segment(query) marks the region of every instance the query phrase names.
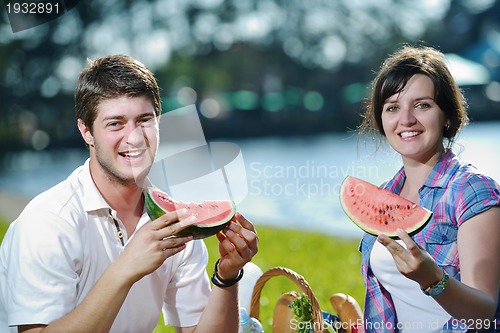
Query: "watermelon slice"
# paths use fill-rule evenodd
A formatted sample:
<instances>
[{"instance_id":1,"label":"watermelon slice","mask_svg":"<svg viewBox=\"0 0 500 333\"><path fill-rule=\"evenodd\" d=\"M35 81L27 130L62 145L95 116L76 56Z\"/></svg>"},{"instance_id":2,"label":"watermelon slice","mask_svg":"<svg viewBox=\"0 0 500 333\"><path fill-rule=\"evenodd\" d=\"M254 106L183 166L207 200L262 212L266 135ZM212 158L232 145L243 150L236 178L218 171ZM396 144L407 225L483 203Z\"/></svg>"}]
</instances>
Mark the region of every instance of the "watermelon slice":
<instances>
[{"instance_id":1,"label":"watermelon slice","mask_svg":"<svg viewBox=\"0 0 500 333\"><path fill-rule=\"evenodd\" d=\"M202 239L214 235L223 229L228 225L235 214L236 210L234 202L227 200L220 200L204 201L200 203L193 202L187 203L175 200L166 193L154 187L147 187L145 194L145 204L147 213L151 220L154 220L168 212L170 212L185 208L188 212L186 218L191 215L196 218L192 224L174 236L182 237L192 235L194 239Z\"/></svg>"},{"instance_id":2,"label":"watermelon slice","mask_svg":"<svg viewBox=\"0 0 500 333\"><path fill-rule=\"evenodd\" d=\"M343 208L348 217L359 227L366 232L374 235L383 234L393 238L397 238L396 232L398 228L405 230L409 235L418 232L425 225L432 215L431 211L387 190L383 189L363 180L348 175L343 182L340 189L340 201Z\"/></svg>"}]
</instances>

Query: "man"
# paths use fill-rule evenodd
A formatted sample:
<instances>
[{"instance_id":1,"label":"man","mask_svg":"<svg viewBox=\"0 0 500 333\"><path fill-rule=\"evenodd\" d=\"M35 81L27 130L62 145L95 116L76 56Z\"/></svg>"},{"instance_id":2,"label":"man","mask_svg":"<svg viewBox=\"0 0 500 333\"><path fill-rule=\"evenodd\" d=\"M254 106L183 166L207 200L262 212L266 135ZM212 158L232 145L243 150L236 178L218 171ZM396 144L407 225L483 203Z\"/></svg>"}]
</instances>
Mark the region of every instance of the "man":
<instances>
[{"instance_id":1,"label":"man","mask_svg":"<svg viewBox=\"0 0 500 333\"><path fill-rule=\"evenodd\" d=\"M171 237L190 223L184 211L171 212L151 222L145 213L143 192L148 183L146 176L152 164L158 145L158 122L161 112L159 87L152 73L140 63L128 56L109 56L94 61L81 73L75 93L78 127L90 153L90 158L64 181L33 199L9 229L0 248L0 332L92 332L124 332L137 333L154 331L162 308L167 323L175 327L177 332L238 332L238 314L237 283L243 273L242 268L257 252L258 239L253 225L238 212L227 229L218 234L220 258L215 268L212 291L206 273L207 253L203 242L189 237Z\"/></svg>"}]
</instances>

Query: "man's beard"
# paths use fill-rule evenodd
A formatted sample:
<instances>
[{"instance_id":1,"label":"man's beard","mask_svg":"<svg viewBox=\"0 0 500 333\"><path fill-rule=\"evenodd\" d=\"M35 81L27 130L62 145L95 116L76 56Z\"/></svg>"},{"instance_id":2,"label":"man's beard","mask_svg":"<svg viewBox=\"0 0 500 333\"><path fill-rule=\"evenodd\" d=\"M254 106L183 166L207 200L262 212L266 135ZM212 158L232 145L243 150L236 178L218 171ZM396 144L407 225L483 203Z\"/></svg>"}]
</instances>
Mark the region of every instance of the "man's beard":
<instances>
[{"instance_id":1,"label":"man's beard","mask_svg":"<svg viewBox=\"0 0 500 333\"><path fill-rule=\"evenodd\" d=\"M151 164L148 168L135 168L131 167L132 175L128 175L120 174L119 170L115 167L113 165L108 159L104 158L97 145L95 145L96 158L98 163L104 172L106 176L110 181L126 186L133 185L142 186L147 174L151 168Z\"/></svg>"}]
</instances>

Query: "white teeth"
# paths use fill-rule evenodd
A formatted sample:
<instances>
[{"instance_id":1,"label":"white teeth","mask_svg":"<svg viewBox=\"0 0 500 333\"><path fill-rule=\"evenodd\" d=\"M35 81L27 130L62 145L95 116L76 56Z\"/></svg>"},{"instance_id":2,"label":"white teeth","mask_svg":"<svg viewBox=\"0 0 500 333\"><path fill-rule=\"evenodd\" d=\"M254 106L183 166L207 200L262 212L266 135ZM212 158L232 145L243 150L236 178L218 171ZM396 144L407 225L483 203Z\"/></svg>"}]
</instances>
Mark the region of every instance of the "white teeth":
<instances>
[{"instance_id":1,"label":"white teeth","mask_svg":"<svg viewBox=\"0 0 500 333\"><path fill-rule=\"evenodd\" d=\"M403 132L400 134L402 138L406 138L416 136L420 134L422 132L413 131L411 132Z\"/></svg>"},{"instance_id":2,"label":"white teeth","mask_svg":"<svg viewBox=\"0 0 500 333\"><path fill-rule=\"evenodd\" d=\"M138 151L134 152L126 152L121 154L125 156L128 157L136 157L142 154L142 152L141 151Z\"/></svg>"}]
</instances>

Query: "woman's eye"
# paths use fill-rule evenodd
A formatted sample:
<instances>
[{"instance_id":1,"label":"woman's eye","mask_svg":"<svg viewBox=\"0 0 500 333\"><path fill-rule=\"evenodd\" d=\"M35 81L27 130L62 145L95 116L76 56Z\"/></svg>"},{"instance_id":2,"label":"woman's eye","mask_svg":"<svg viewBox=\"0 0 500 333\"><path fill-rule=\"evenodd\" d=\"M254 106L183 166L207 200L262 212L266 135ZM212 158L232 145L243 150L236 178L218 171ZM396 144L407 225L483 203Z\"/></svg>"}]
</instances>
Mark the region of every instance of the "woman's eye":
<instances>
[{"instance_id":1,"label":"woman's eye","mask_svg":"<svg viewBox=\"0 0 500 333\"><path fill-rule=\"evenodd\" d=\"M427 103L419 103L415 105L415 108L420 109L426 109L430 107L431 106Z\"/></svg>"},{"instance_id":2,"label":"woman's eye","mask_svg":"<svg viewBox=\"0 0 500 333\"><path fill-rule=\"evenodd\" d=\"M393 105L386 107L385 111L389 112L393 112L397 110L397 106Z\"/></svg>"}]
</instances>

